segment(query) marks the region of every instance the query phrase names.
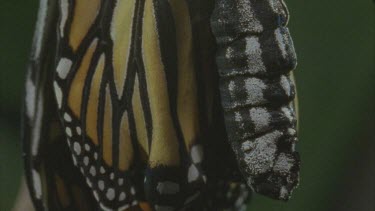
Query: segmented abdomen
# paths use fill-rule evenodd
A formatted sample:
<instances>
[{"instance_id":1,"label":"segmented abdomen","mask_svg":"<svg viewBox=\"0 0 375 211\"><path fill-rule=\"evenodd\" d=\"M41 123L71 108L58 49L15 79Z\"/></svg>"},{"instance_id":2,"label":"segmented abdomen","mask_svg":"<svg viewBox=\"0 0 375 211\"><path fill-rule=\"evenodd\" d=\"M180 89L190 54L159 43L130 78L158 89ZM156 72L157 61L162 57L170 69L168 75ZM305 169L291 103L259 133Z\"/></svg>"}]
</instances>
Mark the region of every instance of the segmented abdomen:
<instances>
[{"instance_id":1,"label":"segmented abdomen","mask_svg":"<svg viewBox=\"0 0 375 211\"><path fill-rule=\"evenodd\" d=\"M294 104L295 88L291 73L296 65L296 57L292 41L286 25L288 20L288 12L282 0L216 0L215 9L211 18L211 26L217 41L217 51L216 60L220 77L220 88L221 98L228 138L236 155L241 170L251 187L257 192L279 199L285 200L289 198L292 191L298 183L299 157L294 148L296 140L296 114Z\"/></svg>"}]
</instances>

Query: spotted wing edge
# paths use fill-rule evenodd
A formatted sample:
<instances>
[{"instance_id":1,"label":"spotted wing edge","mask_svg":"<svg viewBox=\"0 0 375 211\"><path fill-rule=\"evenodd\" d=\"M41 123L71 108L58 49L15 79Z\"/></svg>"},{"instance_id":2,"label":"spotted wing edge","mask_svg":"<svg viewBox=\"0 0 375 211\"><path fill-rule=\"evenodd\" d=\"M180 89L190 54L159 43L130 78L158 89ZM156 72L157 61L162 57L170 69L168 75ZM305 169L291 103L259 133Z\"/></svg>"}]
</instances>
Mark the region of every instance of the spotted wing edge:
<instances>
[{"instance_id":1,"label":"spotted wing edge","mask_svg":"<svg viewBox=\"0 0 375 211\"><path fill-rule=\"evenodd\" d=\"M50 102L44 102L46 98L46 91L49 88L45 86L49 76L50 77L48 70L54 61L53 56L55 52L53 36L51 36L55 31L57 15L56 6L58 0L40 0L39 7L33 41L29 61L29 65L26 72L25 88L24 99L22 107L22 141L23 155L27 185L34 205L37 210L48 210L46 199L42 197L43 187L47 184L43 184L44 181L41 177L42 172L37 171L35 168L37 165L37 159L40 155L40 148L46 140L43 135L48 131L43 130L44 117L49 108Z\"/></svg>"}]
</instances>

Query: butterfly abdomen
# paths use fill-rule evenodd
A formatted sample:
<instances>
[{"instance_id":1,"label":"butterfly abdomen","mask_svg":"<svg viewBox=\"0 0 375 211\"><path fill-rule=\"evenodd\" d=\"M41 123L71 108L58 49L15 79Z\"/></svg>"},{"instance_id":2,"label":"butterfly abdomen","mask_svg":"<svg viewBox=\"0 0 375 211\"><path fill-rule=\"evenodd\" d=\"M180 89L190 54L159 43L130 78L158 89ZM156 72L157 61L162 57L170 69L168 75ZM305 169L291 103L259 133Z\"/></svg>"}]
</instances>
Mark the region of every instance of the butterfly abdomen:
<instances>
[{"instance_id":1,"label":"butterfly abdomen","mask_svg":"<svg viewBox=\"0 0 375 211\"><path fill-rule=\"evenodd\" d=\"M292 41L286 25L288 20L288 12L282 0L240 0L236 1L226 0L217 0L211 20L211 26L217 41L217 50L216 61L220 77L219 82L221 99L228 138L236 155L241 170L251 187L257 192L276 198L287 200L298 182L299 159L294 147L296 140L296 114L294 106L295 88L291 72L296 66L296 57Z\"/></svg>"}]
</instances>

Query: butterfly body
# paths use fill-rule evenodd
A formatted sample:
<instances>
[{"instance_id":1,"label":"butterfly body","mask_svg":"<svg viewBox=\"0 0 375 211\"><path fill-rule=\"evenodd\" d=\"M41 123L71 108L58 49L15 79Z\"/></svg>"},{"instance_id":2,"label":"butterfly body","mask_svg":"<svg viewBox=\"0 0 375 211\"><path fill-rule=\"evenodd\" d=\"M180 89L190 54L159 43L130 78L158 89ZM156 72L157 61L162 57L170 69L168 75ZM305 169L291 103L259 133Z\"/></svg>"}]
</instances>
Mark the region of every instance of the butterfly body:
<instances>
[{"instance_id":1,"label":"butterfly body","mask_svg":"<svg viewBox=\"0 0 375 211\"><path fill-rule=\"evenodd\" d=\"M296 115L294 102L295 94L295 87L291 70L296 68L296 57L294 47L287 28L288 12L283 1L279 0L269 0L265 1L249 0L230 1L218 0L212 16L212 26L217 42L218 47L216 60L220 77L221 102L223 107L226 126L229 140L236 155L242 172L248 180L248 185L258 192L276 198L285 200L289 198L291 191L298 185L299 156L294 147L297 140L296 135Z\"/></svg>"}]
</instances>

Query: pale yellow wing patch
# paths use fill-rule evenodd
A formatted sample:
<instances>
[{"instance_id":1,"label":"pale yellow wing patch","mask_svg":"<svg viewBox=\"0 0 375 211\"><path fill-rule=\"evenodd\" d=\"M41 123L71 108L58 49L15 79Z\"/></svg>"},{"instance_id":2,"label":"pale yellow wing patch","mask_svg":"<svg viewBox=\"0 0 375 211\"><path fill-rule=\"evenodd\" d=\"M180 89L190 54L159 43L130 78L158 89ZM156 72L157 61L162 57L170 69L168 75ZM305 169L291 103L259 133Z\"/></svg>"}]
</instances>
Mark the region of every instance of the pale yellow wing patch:
<instances>
[{"instance_id":1,"label":"pale yellow wing patch","mask_svg":"<svg viewBox=\"0 0 375 211\"><path fill-rule=\"evenodd\" d=\"M199 132L199 120L198 116L199 112L198 110L197 85L196 76L194 67L193 52L192 33L189 10L187 2L178 0L169 0L174 18L176 32L178 71L178 89L177 108L179 121L185 141L187 149L190 149L191 145L195 142Z\"/></svg>"},{"instance_id":2,"label":"pale yellow wing patch","mask_svg":"<svg viewBox=\"0 0 375 211\"><path fill-rule=\"evenodd\" d=\"M132 99L133 114L134 114L135 123L137 135L137 139L140 145L141 151L141 155L143 159L147 159L150 152L149 151L149 147L147 134L146 125L143 108L141 101L141 98L139 84L139 80L137 76L136 76L134 84L134 91ZM146 155L143 154L145 153Z\"/></svg>"},{"instance_id":3,"label":"pale yellow wing patch","mask_svg":"<svg viewBox=\"0 0 375 211\"><path fill-rule=\"evenodd\" d=\"M113 115L112 108L112 104L110 92L109 85L107 85L105 95L106 96L105 101L104 115L103 130L103 158L107 165L112 166L113 161L112 150L112 135L113 131L112 122Z\"/></svg>"},{"instance_id":4,"label":"pale yellow wing patch","mask_svg":"<svg viewBox=\"0 0 375 211\"><path fill-rule=\"evenodd\" d=\"M81 110L82 98L83 90L85 83L90 64L91 64L92 57L95 51L98 41L99 40L95 39L87 50L80 65L80 66L77 71L71 84L71 87L68 98L68 105L74 114L79 118L81 117Z\"/></svg>"},{"instance_id":5,"label":"pale yellow wing patch","mask_svg":"<svg viewBox=\"0 0 375 211\"><path fill-rule=\"evenodd\" d=\"M144 12L142 40L143 57L145 68L146 79L149 98L150 107L152 115L153 134L152 139L152 143L149 161L151 168L160 165L177 166L180 162L180 158L178 148L178 141L175 129L172 120L170 111L169 100L166 77L161 59L161 55L155 18L155 12L152 0L146 0L145 5Z\"/></svg>"},{"instance_id":6,"label":"pale yellow wing patch","mask_svg":"<svg viewBox=\"0 0 375 211\"><path fill-rule=\"evenodd\" d=\"M111 24L111 35L113 42L113 59L114 75L114 79L118 95L121 97L123 93L123 88L125 83L127 67L128 67L129 57L131 46L132 31L134 14L135 12L135 0L129 0L125 1L123 0L119 0L116 4L113 15L113 20Z\"/></svg>"},{"instance_id":7,"label":"pale yellow wing patch","mask_svg":"<svg viewBox=\"0 0 375 211\"><path fill-rule=\"evenodd\" d=\"M97 65L92 79L90 91L87 108L86 123L86 134L91 138L92 142L96 145L98 145L97 120L98 122L98 106L100 91L100 87L102 82L102 78L104 70L105 64L105 56L103 53L100 57Z\"/></svg>"},{"instance_id":8,"label":"pale yellow wing patch","mask_svg":"<svg viewBox=\"0 0 375 211\"><path fill-rule=\"evenodd\" d=\"M89 30L90 28L93 24L99 12L100 8L101 0L76 0L75 2L71 27L69 37L69 43L73 50L74 51L76 51Z\"/></svg>"},{"instance_id":9,"label":"pale yellow wing patch","mask_svg":"<svg viewBox=\"0 0 375 211\"><path fill-rule=\"evenodd\" d=\"M126 112L122 116L120 128L119 150L119 169L124 171L129 169L133 159L133 147L131 139L129 125L128 116Z\"/></svg>"}]
</instances>

